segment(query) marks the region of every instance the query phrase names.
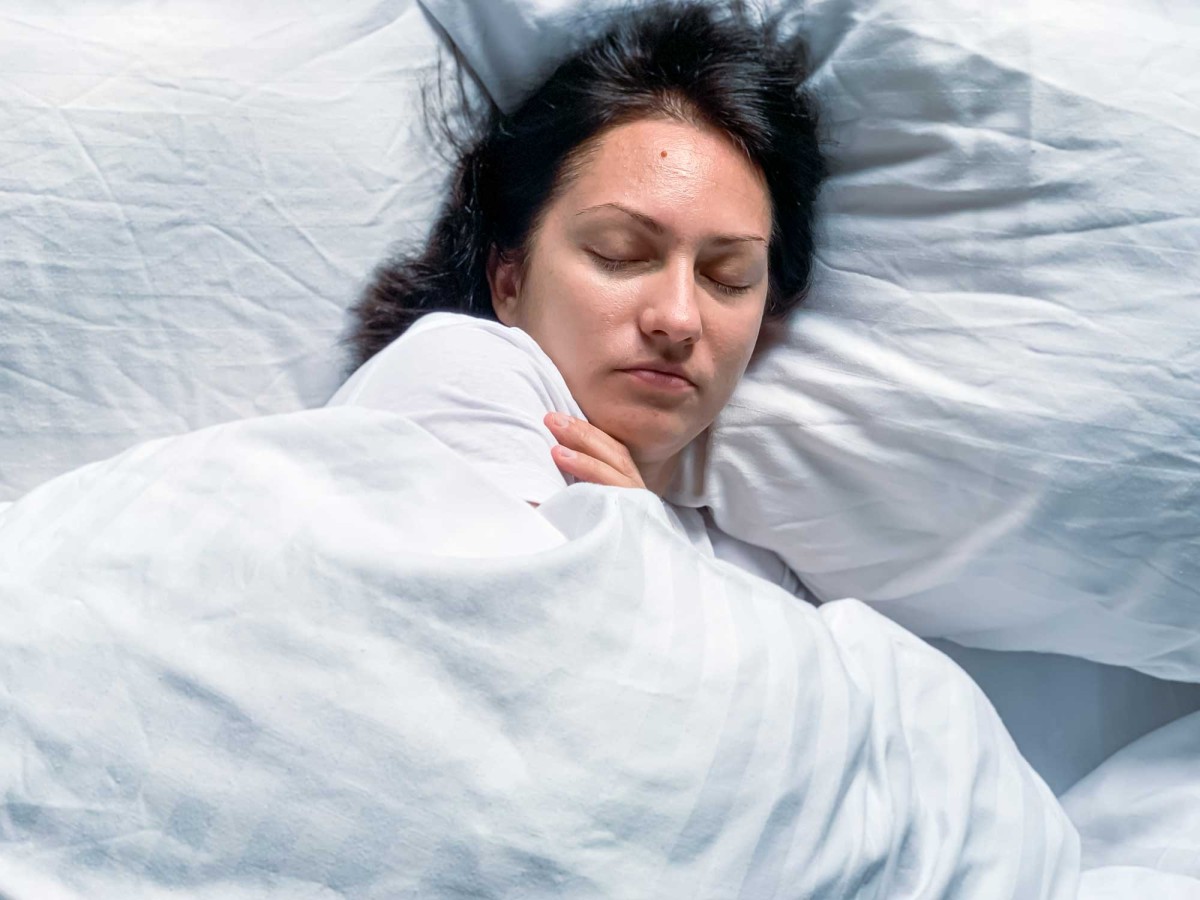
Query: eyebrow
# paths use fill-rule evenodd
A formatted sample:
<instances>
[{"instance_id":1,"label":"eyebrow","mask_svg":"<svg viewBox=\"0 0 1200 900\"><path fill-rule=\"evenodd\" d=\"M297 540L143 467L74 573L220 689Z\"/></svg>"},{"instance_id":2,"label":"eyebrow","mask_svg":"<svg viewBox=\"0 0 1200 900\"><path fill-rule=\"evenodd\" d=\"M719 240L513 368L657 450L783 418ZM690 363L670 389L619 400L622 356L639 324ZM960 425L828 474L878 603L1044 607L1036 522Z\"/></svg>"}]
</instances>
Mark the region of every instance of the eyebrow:
<instances>
[{"instance_id":1,"label":"eyebrow","mask_svg":"<svg viewBox=\"0 0 1200 900\"><path fill-rule=\"evenodd\" d=\"M607 202L585 208L576 213L576 216L602 209L611 208L621 211L639 222L652 232L656 234L662 234L667 230L661 223L649 216L616 202ZM743 242L757 242L767 244L766 238L753 234L724 234L713 237L712 243L727 244Z\"/></svg>"}]
</instances>

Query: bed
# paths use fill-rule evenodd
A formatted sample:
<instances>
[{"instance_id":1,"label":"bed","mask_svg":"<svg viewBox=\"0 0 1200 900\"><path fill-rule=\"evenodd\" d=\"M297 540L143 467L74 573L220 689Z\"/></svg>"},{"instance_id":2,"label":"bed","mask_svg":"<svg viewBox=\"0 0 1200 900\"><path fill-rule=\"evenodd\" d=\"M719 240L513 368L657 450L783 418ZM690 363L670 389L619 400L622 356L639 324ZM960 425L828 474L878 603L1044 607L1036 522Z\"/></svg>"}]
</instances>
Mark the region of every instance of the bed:
<instances>
[{"instance_id":1,"label":"bed","mask_svg":"<svg viewBox=\"0 0 1200 900\"><path fill-rule=\"evenodd\" d=\"M1 241L0 380L0 897L797 896L1200 897L1200 243L1200 116L1200 16L1189 3L1060 3L989 10L953 0L827 0L787 6L787 24L809 33L833 161L813 295L718 420L695 505L708 505L724 531L778 552L825 604L803 611L728 566L690 563L642 498L576 485L540 513L512 506L403 420L322 406L349 373L348 308L375 262L430 224L448 164L421 126L419 92L440 56L458 54L476 91L504 106L582 34L565 12L603 19L612 2L362 0L313 9L285 3L95 2L68 7L0 0ZM545 603L492 610L488 599L529 594ZM650 552L673 563L657 572L636 562Z\"/></svg>"}]
</instances>

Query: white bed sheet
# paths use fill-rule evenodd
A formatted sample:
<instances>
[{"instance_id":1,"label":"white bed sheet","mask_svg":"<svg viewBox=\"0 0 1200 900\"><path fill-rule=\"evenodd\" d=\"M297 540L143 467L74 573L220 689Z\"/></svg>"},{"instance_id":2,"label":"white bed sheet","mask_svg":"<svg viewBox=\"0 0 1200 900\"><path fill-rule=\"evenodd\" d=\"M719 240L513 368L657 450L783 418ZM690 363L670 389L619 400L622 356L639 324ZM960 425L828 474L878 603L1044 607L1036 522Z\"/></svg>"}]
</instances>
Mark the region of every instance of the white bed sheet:
<instances>
[{"instance_id":1,"label":"white bed sheet","mask_svg":"<svg viewBox=\"0 0 1200 900\"><path fill-rule=\"evenodd\" d=\"M12 500L57 474L123 450L139 441L237 419L321 406L347 375L346 311L368 273L398 238L422 234L438 201L446 165L430 148L419 117L420 74L435 63L440 39L414 0L340 0L335 4L299 4L282 0L137 0L72 4L25 0L0 0L0 452L0 500Z\"/></svg>"}]
</instances>

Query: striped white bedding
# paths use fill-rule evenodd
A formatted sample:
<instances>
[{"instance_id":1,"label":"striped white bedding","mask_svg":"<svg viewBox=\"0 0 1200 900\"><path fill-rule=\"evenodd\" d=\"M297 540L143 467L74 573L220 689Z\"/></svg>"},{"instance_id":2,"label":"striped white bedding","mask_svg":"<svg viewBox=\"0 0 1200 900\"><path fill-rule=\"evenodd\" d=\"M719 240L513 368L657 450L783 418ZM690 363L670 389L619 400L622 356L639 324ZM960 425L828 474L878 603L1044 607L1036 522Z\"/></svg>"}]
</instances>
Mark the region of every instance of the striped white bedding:
<instances>
[{"instance_id":1,"label":"striped white bedding","mask_svg":"<svg viewBox=\"0 0 1200 900\"><path fill-rule=\"evenodd\" d=\"M1080 839L1053 794L1020 756L983 693L948 658L854 599L812 608L759 578L700 554L667 526L659 500L647 492L576 484L536 510L506 496L421 429L396 415L337 407L244 421L156 441L52 480L0 512L0 896L13 900L57 898L747 897L1011 898L1076 897Z\"/></svg>"}]
</instances>

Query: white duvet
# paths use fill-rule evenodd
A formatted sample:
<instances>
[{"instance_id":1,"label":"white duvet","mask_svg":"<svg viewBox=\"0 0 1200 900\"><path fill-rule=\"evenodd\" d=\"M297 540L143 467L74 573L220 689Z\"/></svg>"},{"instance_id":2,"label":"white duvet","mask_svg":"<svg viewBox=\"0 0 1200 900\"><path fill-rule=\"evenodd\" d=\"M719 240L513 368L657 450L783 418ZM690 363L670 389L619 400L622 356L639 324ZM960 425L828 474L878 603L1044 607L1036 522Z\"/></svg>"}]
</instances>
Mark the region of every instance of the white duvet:
<instances>
[{"instance_id":1,"label":"white duvet","mask_svg":"<svg viewBox=\"0 0 1200 900\"><path fill-rule=\"evenodd\" d=\"M853 599L813 608L760 579L699 553L668 526L660 501L647 492L577 484L535 510L499 491L427 433L399 416L345 407L248 420L154 442L57 478L0 511L0 894L8 900L60 898L277 897L931 898L1075 897L1079 880L1079 839L1053 795L1019 755L984 695L948 658Z\"/></svg>"}]
</instances>

